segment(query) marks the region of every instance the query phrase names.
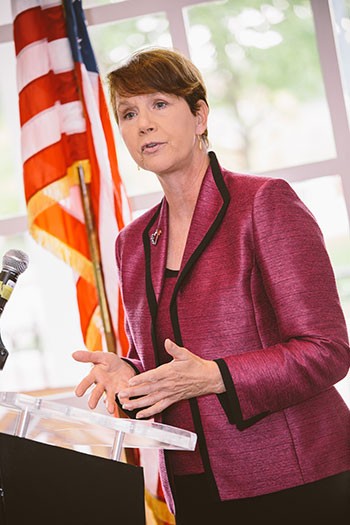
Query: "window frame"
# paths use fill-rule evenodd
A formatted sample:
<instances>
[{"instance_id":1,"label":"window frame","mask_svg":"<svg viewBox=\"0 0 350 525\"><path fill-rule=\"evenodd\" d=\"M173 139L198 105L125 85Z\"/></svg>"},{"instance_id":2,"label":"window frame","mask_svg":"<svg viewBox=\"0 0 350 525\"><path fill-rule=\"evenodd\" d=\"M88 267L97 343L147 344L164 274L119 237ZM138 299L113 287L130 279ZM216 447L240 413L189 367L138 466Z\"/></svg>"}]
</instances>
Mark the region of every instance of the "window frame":
<instances>
[{"instance_id":1,"label":"window frame","mask_svg":"<svg viewBox=\"0 0 350 525\"><path fill-rule=\"evenodd\" d=\"M350 178L348 174L348 167L350 163L350 131L335 37L330 4L330 0L310 0L314 21L317 44L322 76L324 84L327 103L329 110L336 151L336 157L306 164L286 166L280 169L259 172L262 176L281 177L292 183L320 177L339 175L341 179L348 218L350 223ZM162 0L145 0L141 3L137 0L125 0L124 2L107 4L84 9L86 17L89 26L108 23L112 20L123 20L159 12L164 12L169 21L169 31L175 48L190 56L184 12L184 8L200 4L210 3L214 0L173 0L169 3ZM5 236L28 232L26 215L0 219L0 234ZM159 191L146 194L142 193L130 197L131 211L136 212L149 208L159 201L163 193ZM0 28L0 43L13 41L12 24L2 24Z\"/></svg>"}]
</instances>

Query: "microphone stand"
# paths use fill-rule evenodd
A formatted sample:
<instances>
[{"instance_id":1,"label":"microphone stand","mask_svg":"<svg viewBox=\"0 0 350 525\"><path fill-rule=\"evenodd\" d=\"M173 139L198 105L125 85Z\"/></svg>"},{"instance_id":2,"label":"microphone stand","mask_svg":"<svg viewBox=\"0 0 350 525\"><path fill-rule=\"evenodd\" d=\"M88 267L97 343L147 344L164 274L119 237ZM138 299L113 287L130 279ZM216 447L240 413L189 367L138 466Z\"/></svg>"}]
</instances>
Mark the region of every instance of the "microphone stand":
<instances>
[{"instance_id":1,"label":"microphone stand","mask_svg":"<svg viewBox=\"0 0 350 525\"><path fill-rule=\"evenodd\" d=\"M8 351L7 351L1 338L1 333L0 335L0 369L1 371L4 367L6 360L8 356Z\"/></svg>"}]
</instances>

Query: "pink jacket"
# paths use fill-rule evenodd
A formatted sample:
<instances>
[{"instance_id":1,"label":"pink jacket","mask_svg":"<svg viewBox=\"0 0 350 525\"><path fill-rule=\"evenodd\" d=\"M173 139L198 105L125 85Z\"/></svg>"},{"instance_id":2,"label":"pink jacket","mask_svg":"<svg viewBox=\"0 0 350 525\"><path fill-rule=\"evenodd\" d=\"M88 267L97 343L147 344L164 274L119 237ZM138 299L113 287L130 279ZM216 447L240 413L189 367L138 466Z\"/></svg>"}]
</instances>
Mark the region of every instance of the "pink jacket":
<instances>
[{"instance_id":1,"label":"pink jacket","mask_svg":"<svg viewBox=\"0 0 350 525\"><path fill-rule=\"evenodd\" d=\"M214 154L210 153L211 164L205 176L197 203L171 305L171 316L176 343L205 358L217 361L226 386L226 394L203 396L190 401L203 463L214 495L221 500L249 497L277 491L317 480L350 469L350 425L349 410L333 385L346 375L350 362L346 325L340 306L333 273L320 230L312 216L286 181L261 177L236 174L220 168ZM156 321L157 305L163 282L167 245L167 205L165 199L160 205L147 212L121 231L115 246L130 345L129 361L139 372L158 365L154 326ZM166 471L166 461L161 460L161 474L165 495L170 508L174 512L171 490L171 473ZM156 245L151 245L150 236L158 227L162 232Z\"/></svg>"}]
</instances>

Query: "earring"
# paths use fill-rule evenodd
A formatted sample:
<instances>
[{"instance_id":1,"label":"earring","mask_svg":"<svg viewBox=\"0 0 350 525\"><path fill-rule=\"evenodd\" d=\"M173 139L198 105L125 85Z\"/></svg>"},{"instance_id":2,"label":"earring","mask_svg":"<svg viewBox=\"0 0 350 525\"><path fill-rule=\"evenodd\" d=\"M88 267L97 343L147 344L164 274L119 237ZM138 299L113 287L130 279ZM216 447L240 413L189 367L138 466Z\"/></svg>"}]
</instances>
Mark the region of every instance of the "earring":
<instances>
[{"instance_id":1,"label":"earring","mask_svg":"<svg viewBox=\"0 0 350 525\"><path fill-rule=\"evenodd\" d=\"M140 171L140 169L141 169L139 165L137 163L137 170Z\"/></svg>"},{"instance_id":2,"label":"earring","mask_svg":"<svg viewBox=\"0 0 350 525\"><path fill-rule=\"evenodd\" d=\"M201 135L197 135L199 144L199 149L202 150L203 146L202 142L202 138Z\"/></svg>"}]
</instances>

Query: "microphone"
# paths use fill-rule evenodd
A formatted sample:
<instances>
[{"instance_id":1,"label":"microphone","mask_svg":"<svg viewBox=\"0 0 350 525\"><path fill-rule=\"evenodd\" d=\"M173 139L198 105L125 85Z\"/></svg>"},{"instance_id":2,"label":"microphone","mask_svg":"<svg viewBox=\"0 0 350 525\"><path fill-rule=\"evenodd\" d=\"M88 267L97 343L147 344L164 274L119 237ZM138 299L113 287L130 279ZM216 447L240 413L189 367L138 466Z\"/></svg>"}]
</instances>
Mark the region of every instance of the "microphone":
<instances>
[{"instance_id":1,"label":"microphone","mask_svg":"<svg viewBox=\"0 0 350 525\"><path fill-rule=\"evenodd\" d=\"M19 275L27 269L29 261L29 258L27 254L20 250L10 249L3 257L3 267L0 274L0 316L1 316L5 306L11 295Z\"/></svg>"},{"instance_id":2,"label":"microphone","mask_svg":"<svg viewBox=\"0 0 350 525\"><path fill-rule=\"evenodd\" d=\"M11 249L3 255L3 267L0 274L0 317L11 295L17 281L19 275L27 269L29 261L28 255L21 250ZM0 335L0 370L3 368L8 355L7 351L3 344Z\"/></svg>"}]
</instances>

